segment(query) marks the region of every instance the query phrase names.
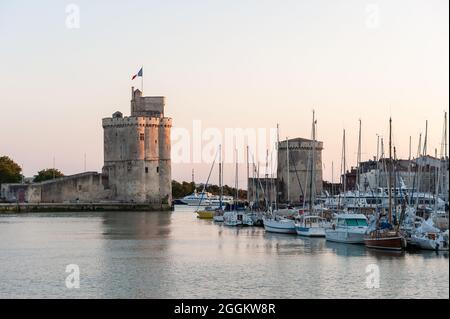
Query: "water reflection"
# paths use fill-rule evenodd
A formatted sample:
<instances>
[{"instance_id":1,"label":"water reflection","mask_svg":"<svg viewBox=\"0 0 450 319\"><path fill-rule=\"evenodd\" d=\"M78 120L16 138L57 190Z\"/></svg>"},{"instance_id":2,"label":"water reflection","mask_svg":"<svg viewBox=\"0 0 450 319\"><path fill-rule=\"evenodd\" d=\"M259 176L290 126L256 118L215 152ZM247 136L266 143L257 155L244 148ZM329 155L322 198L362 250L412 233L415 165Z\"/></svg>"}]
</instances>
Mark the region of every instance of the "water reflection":
<instances>
[{"instance_id":1,"label":"water reflection","mask_svg":"<svg viewBox=\"0 0 450 319\"><path fill-rule=\"evenodd\" d=\"M102 225L103 227L103 235L105 239L141 239L164 238L169 237L170 233L171 214L166 212L157 213L145 212L121 212L119 213L110 213L103 215Z\"/></svg>"},{"instance_id":2,"label":"water reflection","mask_svg":"<svg viewBox=\"0 0 450 319\"><path fill-rule=\"evenodd\" d=\"M110 213L103 216L102 224L103 230L103 249L98 257L100 261L102 270L98 273L99 297L130 298L155 298L165 294L167 290L171 290L171 281L164 265L170 264L170 255L166 252L170 249L171 219L171 213L165 212L127 212L125 213Z\"/></svg>"},{"instance_id":3,"label":"water reflection","mask_svg":"<svg viewBox=\"0 0 450 319\"><path fill-rule=\"evenodd\" d=\"M367 252L364 245L352 244L347 244L328 241L326 241L326 247L332 251L332 253L336 254L337 256L350 257L358 257L365 256Z\"/></svg>"},{"instance_id":4,"label":"water reflection","mask_svg":"<svg viewBox=\"0 0 450 319\"><path fill-rule=\"evenodd\" d=\"M358 298L431 298L435 297L448 298L448 252L414 251L395 253L366 249L364 245L351 245L329 242L324 239L269 233L258 227L228 227L195 217L192 208L186 207L172 212L69 213L10 215L0 216L0 284L0 297L11 297L142 298ZM71 263L79 264L81 271L81 289L69 290L64 287L65 266ZM366 266L374 263L379 266L382 282L380 289L368 290L365 285Z\"/></svg>"}]
</instances>

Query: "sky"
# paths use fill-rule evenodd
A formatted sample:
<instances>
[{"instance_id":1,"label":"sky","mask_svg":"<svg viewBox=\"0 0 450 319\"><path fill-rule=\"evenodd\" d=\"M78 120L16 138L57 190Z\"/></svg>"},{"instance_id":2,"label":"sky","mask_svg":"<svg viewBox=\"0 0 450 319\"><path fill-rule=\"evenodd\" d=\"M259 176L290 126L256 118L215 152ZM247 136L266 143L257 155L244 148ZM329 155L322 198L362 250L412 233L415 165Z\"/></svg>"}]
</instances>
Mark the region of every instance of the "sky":
<instances>
[{"instance_id":1,"label":"sky","mask_svg":"<svg viewBox=\"0 0 450 319\"><path fill-rule=\"evenodd\" d=\"M172 117L174 129L184 129L192 135L194 121L201 121L202 128L213 128L223 132L227 128L270 129L280 125L280 138L311 137L312 109L317 117L317 138L324 142L323 159L324 179L337 178L341 159L342 131L346 130L348 167L357 164L358 120L362 120L362 160L370 159L377 154L377 134L387 138L389 117L393 119L393 137L398 157L408 157L410 135L415 155L419 133L423 133L428 119L428 152L433 156L435 147L440 152L444 115L449 99L449 2L445 0L411 0L377 1L348 0L288 1L249 0L187 1L12 1L0 0L0 155L8 155L21 165L26 176L31 176L41 169L55 166L68 175L85 170L101 171L103 163L103 136L101 119L119 110L128 116L131 86L141 87L140 80L131 81L131 77L144 65L144 95L166 95L166 116ZM172 179L190 181L193 167L196 182L206 181L211 163L189 163L172 163ZM225 170L225 183L234 184L234 173L230 163ZM239 184L245 185L245 165L240 165ZM211 181L217 181L215 172Z\"/></svg>"}]
</instances>

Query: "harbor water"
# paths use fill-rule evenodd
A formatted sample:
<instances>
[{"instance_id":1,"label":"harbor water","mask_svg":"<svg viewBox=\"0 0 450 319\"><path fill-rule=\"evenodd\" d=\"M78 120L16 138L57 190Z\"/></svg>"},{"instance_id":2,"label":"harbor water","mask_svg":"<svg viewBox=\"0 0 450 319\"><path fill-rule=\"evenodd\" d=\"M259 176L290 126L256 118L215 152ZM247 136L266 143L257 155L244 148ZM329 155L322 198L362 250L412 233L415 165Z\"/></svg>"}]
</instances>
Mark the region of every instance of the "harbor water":
<instances>
[{"instance_id":1,"label":"harbor water","mask_svg":"<svg viewBox=\"0 0 450 319\"><path fill-rule=\"evenodd\" d=\"M304 238L293 235L271 234L258 227L234 228L216 224L212 221L197 219L192 207L178 205L174 212L26 213L0 215L0 298L449 298L449 263L448 252L419 251L415 252L391 252L370 250L361 245L350 245L328 242L323 238ZM65 279L71 274L65 270L68 265L76 265L79 270L79 288L67 288Z\"/></svg>"}]
</instances>

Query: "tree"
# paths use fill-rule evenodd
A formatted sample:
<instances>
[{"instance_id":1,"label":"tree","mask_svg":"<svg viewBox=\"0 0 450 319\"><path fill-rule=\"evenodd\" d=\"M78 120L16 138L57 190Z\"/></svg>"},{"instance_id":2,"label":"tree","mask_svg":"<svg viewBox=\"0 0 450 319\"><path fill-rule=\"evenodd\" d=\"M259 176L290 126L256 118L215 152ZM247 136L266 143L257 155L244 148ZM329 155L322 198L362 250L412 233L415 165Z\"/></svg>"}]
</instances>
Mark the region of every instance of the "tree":
<instances>
[{"instance_id":1,"label":"tree","mask_svg":"<svg viewBox=\"0 0 450 319\"><path fill-rule=\"evenodd\" d=\"M196 189L199 193L204 189L204 184L199 184L197 188L193 182L188 183L184 181L180 183L172 179L172 194L173 198L181 198L188 195L192 194ZM206 192L210 192L214 195L220 195L220 186L211 184L206 186ZM223 195L228 196L236 196L236 189L227 185L224 185L223 190ZM239 198L242 199L247 197L247 191L245 190L239 189Z\"/></svg>"},{"instance_id":2,"label":"tree","mask_svg":"<svg viewBox=\"0 0 450 319\"><path fill-rule=\"evenodd\" d=\"M17 183L21 181L22 179L22 175L21 173L22 169L20 166L7 156L4 156L0 157L0 184L5 183Z\"/></svg>"},{"instance_id":3,"label":"tree","mask_svg":"<svg viewBox=\"0 0 450 319\"><path fill-rule=\"evenodd\" d=\"M180 183L174 180L172 182L172 197L175 198L181 198L188 195L193 193L195 189L195 184L191 182L192 183L184 182Z\"/></svg>"},{"instance_id":4,"label":"tree","mask_svg":"<svg viewBox=\"0 0 450 319\"><path fill-rule=\"evenodd\" d=\"M38 172L38 173L34 179L34 182L40 182L53 179L54 178L63 177L64 175L62 172L57 169L49 168L48 169L44 169Z\"/></svg>"}]
</instances>

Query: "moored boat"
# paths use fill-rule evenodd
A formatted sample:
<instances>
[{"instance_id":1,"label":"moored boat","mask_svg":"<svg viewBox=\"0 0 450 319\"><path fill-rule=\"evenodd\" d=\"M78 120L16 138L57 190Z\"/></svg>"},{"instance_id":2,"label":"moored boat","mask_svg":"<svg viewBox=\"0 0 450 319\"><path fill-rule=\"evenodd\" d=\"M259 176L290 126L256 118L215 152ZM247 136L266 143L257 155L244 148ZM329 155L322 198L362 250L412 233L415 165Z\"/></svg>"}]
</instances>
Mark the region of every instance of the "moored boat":
<instances>
[{"instance_id":1,"label":"moored boat","mask_svg":"<svg viewBox=\"0 0 450 319\"><path fill-rule=\"evenodd\" d=\"M253 226L253 221L251 217L244 211L238 211L234 210L232 211L228 211L223 214L223 221L224 225L229 226Z\"/></svg>"},{"instance_id":2,"label":"moored boat","mask_svg":"<svg viewBox=\"0 0 450 319\"><path fill-rule=\"evenodd\" d=\"M210 206L206 207L204 208L206 209L196 211L197 215L197 218L202 219L213 219L214 216L216 211L217 210Z\"/></svg>"},{"instance_id":3,"label":"moored boat","mask_svg":"<svg viewBox=\"0 0 450 319\"><path fill-rule=\"evenodd\" d=\"M416 233L411 235L411 244L425 250L448 251L449 249L449 242L448 229L446 233Z\"/></svg>"},{"instance_id":4,"label":"moored boat","mask_svg":"<svg viewBox=\"0 0 450 319\"><path fill-rule=\"evenodd\" d=\"M330 227L330 226L325 219L319 216L311 215L300 215L296 220L295 224L295 228L298 235L312 237L325 237L325 229Z\"/></svg>"},{"instance_id":5,"label":"moored boat","mask_svg":"<svg viewBox=\"0 0 450 319\"><path fill-rule=\"evenodd\" d=\"M364 242L367 248L372 248L390 250L401 250L406 247L406 240L399 231L399 227L392 227L392 191L393 187L392 178L392 174L394 163L392 159L392 118L389 121L389 160L388 162L389 168L387 169L388 173L388 213L387 220L381 220L381 215L377 216L373 221L371 228L364 237ZM407 206L403 206L402 214L404 214Z\"/></svg>"},{"instance_id":6,"label":"moored boat","mask_svg":"<svg viewBox=\"0 0 450 319\"><path fill-rule=\"evenodd\" d=\"M327 241L351 244L364 244L364 236L368 227L366 215L360 214L342 213L344 214L339 214L335 217L335 221L330 228L325 229L325 236Z\"/></svg>"},{"instance_id":7,"label":"moored boat","mask_svg":"<svg viewBox=\"0 0 450 319\"><path fill-rule=\"evenodd\" d=\"M401 250L406 247L406 240L397 231L391 230L385 230L387 231L377 230L371 232L364 237L364 242L367 248L371 248L391 250Z\"/></svg>"},{"instance_id":8,"label":"moored boat","mask_svg":"<svg viewBox=\"0 0 450 319\"><path fill-rule=\"evenodd\" d=\"M283 218L284 217L274 216L276 217L268 218L263 218L263 223L265 231L277 233L294 234L296 234L295 223L293 219Z\"/></svg>"}]
</instances>

